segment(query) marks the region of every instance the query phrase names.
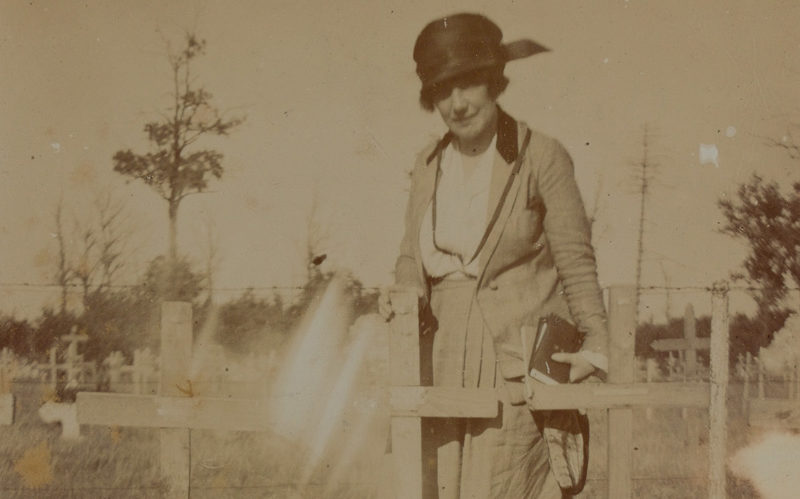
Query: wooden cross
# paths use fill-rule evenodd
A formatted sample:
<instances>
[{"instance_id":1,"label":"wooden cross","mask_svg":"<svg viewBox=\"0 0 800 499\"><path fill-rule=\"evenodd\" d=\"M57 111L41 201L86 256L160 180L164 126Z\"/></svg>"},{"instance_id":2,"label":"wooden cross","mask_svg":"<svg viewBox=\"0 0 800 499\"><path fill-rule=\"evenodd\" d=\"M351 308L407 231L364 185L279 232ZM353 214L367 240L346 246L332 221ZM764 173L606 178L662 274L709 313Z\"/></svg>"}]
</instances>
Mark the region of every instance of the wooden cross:
<instances>
[{"instance_id":1,"label":"wooden cross","mask_svg":"<svg viewBox=\"0 0 800 499\"><path fill-rule=\"evenodd\" d=\"M76 327L73 326L70 334L64 335L59 338L62 341L68 342L67 350L65 356L67 379L69 381L77 380L78 373L82 372L84 365L81 357L78 352L78 348L79 344L88 341L88 336L84 334L76 334Z\"/></svg>"},{"instance_id":2,"label":"wooden cross","mask_svg":"<svg viewBox=\"0 0 800 499\"><path fill-rule=\"evenodd\" d=\"M49 384L51 389L55 391L58 379L58 372L63 371L69 367L69 363L63 363L61 364L57 363L57 347L52 347L49 351L49 362L45 364L38 364L38 368L42 371L49 372Z\"/></svg>"},{"instance_id":3,"label":"wooden cross","mask_svg":"<svg viewBox=\"0 0 800 499\"><path fill-rule=\"evenodd\" d=\"M635 287L612 287L609 292L609 371L607 384L575 384L537 387L533 404L540 410L569 409L608 409L608 497L620 499L632 498L633 445L632 441L633 407L656 406L705 407L710 408L710 455L709 498L725 499L726 406L725 401L728 379L728 359L727 286L716 285L712 297L711 383L634 383ZM435 387L420 387L419 341L416 291L396 289L390 293L395 315L391 325L390 356L392 431L392 455L394 471L394 494L399 499L422 498L421 417L495 417L498 412L498 395L493 389Z\"/></svg>"},{"instance_id":4,"label":"wooden cross","mask_svg":"<svg viewBox=\"0 0 800 499\"><path fill-rule=\"evenodd\" d=\"M88 341L88 336L84 334L77 334L75 326L74 326L69 334L60 336L60 340L67 342L69 342L67 349L66 359L77 358L78 352L78 344Z\"/></svg>"},{"instance_id":5,"label":"wooden cross","mask_svg":"<svg viewBox=\"0 0 800 499\"><path fill-rule=\"evenodd\" d=\"M651 343L651 347L655 350L661 352L665 351L672 352L674 351L685 352L685 356L684 373L686 378L692 379L696 376L697 370L697 350L709 350L711 343L710 338L697 338L696 333L696 323L693 306L691 304L687 304L684 317L684 338L666 339L655 340Z\"/></svg>"},{"instance_id":6,"label":"wooden cross","mask_svg":"<svg viewBox=\"0 0 800 499\"><path fill-rule=\"evenodd\" d=\"M189 373L192 355L192 313L190 303L169 302L162 305L159 391L157 395L140 395L82 392L77 395L78 424L160 428L160 459L161 473L166 489L164 498L188 498L190 475L190 429L203 429L247 431L267 431L267 403L259 399L203 398L194 395Z\"/></svg>"},{"instance_id":7,"label":"wooden cross","mask_svg":"<svg viewBox=\"0 0 800 499\"><path fill-rule=\"evenodd\" d=\"M112 391L114 386L120 382L121 374L121 369L124 364L124 357L121 351L113 351L104 359L103 364L108 370L108 381Z\"/></svg>"}]
</instances>

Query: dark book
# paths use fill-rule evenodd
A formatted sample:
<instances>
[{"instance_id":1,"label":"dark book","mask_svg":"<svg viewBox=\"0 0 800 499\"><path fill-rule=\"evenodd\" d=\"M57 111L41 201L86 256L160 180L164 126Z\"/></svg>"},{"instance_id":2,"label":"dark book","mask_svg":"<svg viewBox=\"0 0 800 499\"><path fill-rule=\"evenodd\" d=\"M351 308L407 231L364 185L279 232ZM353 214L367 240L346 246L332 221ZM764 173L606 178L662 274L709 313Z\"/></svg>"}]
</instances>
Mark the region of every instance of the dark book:
<instances>
[{"instance_id":1,"label":"dark book","mask_svg":"<svg viewBox=\"0 0 800 499\"><path fill-rule=\"evenodd\" d=\"M554 314L540 318L528 369L530 376L539 381L551 385L569 382L570 364L552 360L552 354L561 352L574 353L580 349L584 337L572 323Z\"/></svg>"}]
</instances>

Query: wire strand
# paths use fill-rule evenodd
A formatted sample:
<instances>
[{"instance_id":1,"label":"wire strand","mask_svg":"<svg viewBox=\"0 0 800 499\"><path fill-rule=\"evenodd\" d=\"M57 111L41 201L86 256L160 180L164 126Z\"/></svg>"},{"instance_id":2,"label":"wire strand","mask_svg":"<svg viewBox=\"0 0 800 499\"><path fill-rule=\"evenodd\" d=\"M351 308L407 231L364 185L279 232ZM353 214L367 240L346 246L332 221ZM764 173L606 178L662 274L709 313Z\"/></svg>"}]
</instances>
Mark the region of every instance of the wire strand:
<instances>
[{"instance_id":1,"label":"wire strand","mask_svg":"<svg viewBox=\"0 0 800 499\"><path fill-rule=\"evenodd\" d=\"M246 291L250 290L259 291L272 291L303 290L308 288L302 285L256 285L252 286L230 287L213 287L210 291L227 292ZM650 286L640 286L637 290L644 291L713 291L713 286L694 285L672 286L654 285ZM63 287L59 284L51 283L11 282L0 282L0 288L51 289L57 289ZM767 288L758 286L736 285L729 285L728 290L755 292L778 289L795 292L800 291L800 287ZM117 284L103 287L111 289L131 289L139 286L136 284ZM362 290L381 291L382 286L362 286ZM67 289L82 290L81 284L67 284ZM602 290L608 290L612 286L603 286ZM210 288L200 288L206 291Z\"/></svg>"}]
</instances>

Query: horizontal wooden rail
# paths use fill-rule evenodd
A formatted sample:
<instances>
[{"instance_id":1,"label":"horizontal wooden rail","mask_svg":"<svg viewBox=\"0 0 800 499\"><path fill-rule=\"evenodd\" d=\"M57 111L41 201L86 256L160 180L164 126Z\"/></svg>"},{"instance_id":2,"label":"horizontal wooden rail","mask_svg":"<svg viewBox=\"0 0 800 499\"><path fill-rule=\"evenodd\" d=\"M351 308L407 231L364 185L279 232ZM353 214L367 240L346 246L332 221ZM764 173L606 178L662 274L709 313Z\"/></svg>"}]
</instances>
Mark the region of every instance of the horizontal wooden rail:
<instances>
[{"instance_id":1,"label":"horizontal wooden rail","mask_svg":"<svg viewBox=\"0 0 800 499\"><path fill-rule=\"evenodd\" d=\"M272 431L267 422L267 414L268 400L219 398L161 397L105 393L78 392L76 400L79 424L163 428L180 428L249 431Z\"/></svg>"},{"instance_id":2,"label":"horizontal wooden rail","mask_svg":"<svg viewBox=\"0 0 800 499\"><path fill-rule=\"evenodd\" d=\"M587 383L553 386L536 384L533 404L539 410L650 407L666 406L695 407L709 407L709 385L705 383L650 383L608 384ZM390 400L392 415L397 416L438 417L495 417L498 413L498 402L504 394L494 389L447 387L392 387Z\"/></svg>"},{"instance_id":3,"label":"horizontal wooden rail","mask_svg":"<svg viewBox=\"0 0 800 499\"><path fill-rule=\"evenodd\" d=\"M466 418L470 417L485 418L492 418L498 415L498 394L496 390L490 389L451 387L429 387L410 386L406 387L391 387L390 403L393 416L436 417L453 417Z\"/></svg>"},{"instance_id":4,"label":"horizontal wooden rail","mask_svg":"<svg viewBox=\"0 0 800 499\"><path fill-rule=\"evenodd\" d=\"M709 407L709 385L705 383L645 383L611 384L584 383L556 386L542 385L535 388L533 405L538 409L544 410L557 409L572 409L652 407L664 406L693 407Z\"/></svg>"},{"instance_id":5,"label":"horizontal wooden rail","mask_svg":"<svg viewBox=\"0 0 800 499\"><path fill-rule=\"evenodd\" d=\"M698 338L690 343L684 338L678 338L674 339L662 339L656 340L651 343L651 347L655 350L660 351L664 351L709 350L711 345L710 338Z\"/></svg>"}]
</instances>

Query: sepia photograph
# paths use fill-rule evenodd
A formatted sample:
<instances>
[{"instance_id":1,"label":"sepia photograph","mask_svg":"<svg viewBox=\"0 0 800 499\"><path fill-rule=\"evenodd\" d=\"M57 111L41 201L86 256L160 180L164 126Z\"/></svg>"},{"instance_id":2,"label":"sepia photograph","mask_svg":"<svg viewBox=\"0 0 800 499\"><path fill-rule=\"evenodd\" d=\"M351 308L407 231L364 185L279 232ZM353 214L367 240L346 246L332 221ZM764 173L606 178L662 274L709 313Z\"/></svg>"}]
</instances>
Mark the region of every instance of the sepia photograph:
<instances>
[{"instance_id":1,"label":"sepia photograph","mask_svg":"<svg viewBox=\"0 0 800 499\"><path fill-rule=\"evenodd\" d=\"M800 5L790 0L418 1L222 0L0 0L0 498L582 499L793 499L800 488L800 162Z\"/></svg>"}]
</instances>

